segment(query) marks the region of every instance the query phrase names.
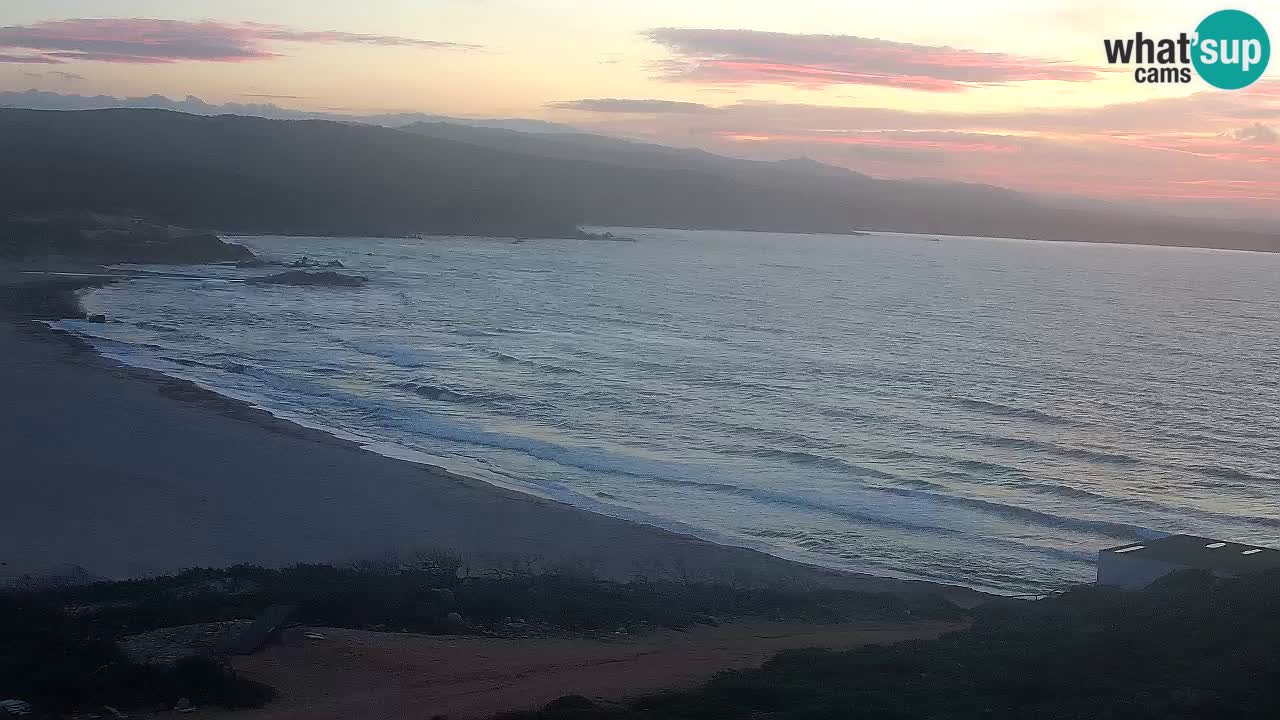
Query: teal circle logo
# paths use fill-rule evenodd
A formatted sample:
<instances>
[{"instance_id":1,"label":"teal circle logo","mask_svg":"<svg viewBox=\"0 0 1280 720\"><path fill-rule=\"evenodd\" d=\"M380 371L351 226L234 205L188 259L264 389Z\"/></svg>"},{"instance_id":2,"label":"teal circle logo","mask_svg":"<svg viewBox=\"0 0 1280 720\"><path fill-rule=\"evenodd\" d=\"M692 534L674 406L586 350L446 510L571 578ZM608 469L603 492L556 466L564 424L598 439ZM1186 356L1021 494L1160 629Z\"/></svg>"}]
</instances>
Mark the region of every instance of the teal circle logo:
<instances>
[{"instance_id":1,"label":"teal circle logo","mask_svg":"<svg viewBox=\"0 0 1280 720\"><path fill-rule=\"evenodd\" d=\"M1192 60L1199 75L1207 82L1217 88L1232 90L1246 87L1258 79L1266 69L1270 54L1269 36L1261 23L1249 13L1237 10L1222 10L1208 15L1196 28L1198 38Z\"/></svg>"}]
</instances>

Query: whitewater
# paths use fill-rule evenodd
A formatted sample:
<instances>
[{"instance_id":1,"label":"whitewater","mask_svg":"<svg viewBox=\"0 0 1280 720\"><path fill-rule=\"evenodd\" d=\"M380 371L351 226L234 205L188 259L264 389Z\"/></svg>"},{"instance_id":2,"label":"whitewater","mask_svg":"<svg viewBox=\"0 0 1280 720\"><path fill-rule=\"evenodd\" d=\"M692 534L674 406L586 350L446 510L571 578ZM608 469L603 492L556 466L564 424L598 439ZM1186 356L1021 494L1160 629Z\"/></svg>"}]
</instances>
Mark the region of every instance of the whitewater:
<instances>
[{"instance_id":1,"label":"whitewater","mask_svg":"<svg viewBox=\"0 0 1280 720\"><path fill-rule=\"evenodd\" d=\"M609 228L637 241L234 237L268 259L334 261L371 280L363 289L245 285L242 279L272 271L218 266L182 267L183 277L143 277L90 292L84 303L109 323L62 322L112 358L187 379L293 420L358 439L379 452L428 462L584 508L829 567L960 584L1001 593L1043 593L1092 579L1095 551L1154 532L1186 532L1267 545L1280 533L1280 255L1197 249L889 234L837 236Z\"/></svg>"}]
</instances>

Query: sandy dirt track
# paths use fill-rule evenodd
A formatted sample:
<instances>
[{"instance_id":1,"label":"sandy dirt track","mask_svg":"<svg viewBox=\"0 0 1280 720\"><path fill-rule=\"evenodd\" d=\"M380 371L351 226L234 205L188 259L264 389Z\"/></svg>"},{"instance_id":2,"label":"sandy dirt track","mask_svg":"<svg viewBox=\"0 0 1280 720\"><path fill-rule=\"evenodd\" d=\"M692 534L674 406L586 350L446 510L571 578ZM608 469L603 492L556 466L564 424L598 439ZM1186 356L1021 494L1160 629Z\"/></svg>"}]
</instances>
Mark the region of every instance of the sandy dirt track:
<instances>
[{"instance_id":1,"label":"sandy dirt track","mask_svg":"<svg viewBox=\"0 0 1280 720\"><path fill-rule=\"evenodd\" d=\"M771 623L697 628L688 632L670 631L606 641L573 638L508 639L380 633L351 630L315 629L324 639L305 639L293 646L272 646L255 655L236 659L236 667L248 677L274 685L280 696L262 710L211 713L203 708L201 715L248 720L296 720L428 718L438 714L454 718L486 717L501 711L536 708L564 694L580 694L597 700L618 701L656 691L696 685L723 669L757 666L781 650L808 647L844 648L934 637L960 626L940 623L905 625L817 625Z\"/></svg>"}]
</instances>

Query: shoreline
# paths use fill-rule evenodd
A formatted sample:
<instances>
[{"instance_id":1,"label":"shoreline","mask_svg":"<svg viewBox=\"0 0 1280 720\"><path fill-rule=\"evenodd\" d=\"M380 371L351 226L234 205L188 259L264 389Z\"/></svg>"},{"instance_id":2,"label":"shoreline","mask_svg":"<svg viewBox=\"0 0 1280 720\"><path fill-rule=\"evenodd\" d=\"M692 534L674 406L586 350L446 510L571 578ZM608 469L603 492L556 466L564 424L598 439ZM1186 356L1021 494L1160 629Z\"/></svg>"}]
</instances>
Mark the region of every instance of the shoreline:
<instances>
[{"instance_id":1,"label":"shoreline","mask_svg":"<svg viewBox=\"0 0 1280 720\"><path fill-rule=\"evenodd\" d=\"M171 517L118 518L132 524L111 534L128 536L128 542L105 547L94 537L40 543L32 536L42 524L50 536L72 516L95 515L94 508L83 508L76 490L103 492L65 474L54 483L69 492L24 499L20 488L5 488L7 505L31 509L21 521L0 529L13 556L0 558L0 580L76 566L92 577L124 577L172 572L196 565L211 566L248 562L277 566L303 562L348 562L432 550L456 551L481 568L497 569L525 562L547 569L574 569L613 579L677 576L763 584L820 584L904 595L936 593L967 607L992 596L966 587L840 571L782 558L753 549L719 544L688 535L571 506L426 464L384 455L333 434L276 417L265 410L153 370L125 365L99 354L85 339L45 325L52 307L66 313L76 291L129 276L102 271L80 278L25 275L20 283L0 272L0 343L14 360L40 359L31 384L38 386L41 375L68 375L67 380L145 406L146 412L132 418L99 403L98 414L114 416L104 424L126 421L124 457L103 466L71 456L65 443L58 443L59 463L129 481L158 470L134 452L147 449L161 455L165 468L191 464L183 449L252 474L254 460L260 476L283 478L274 489L255 479L239 477L233 492L220 494L218 482L151 480L162 499L194 501L203 510L189 518L214 536L177 531ZM0 438L15 443L4 455L21 470L39 463L29 443L24 452L13 436L20 423ZM135 486L109 503L120 516L130 514L128 504L155 505L158 500ZM56 418L42 417L41 399L17 397L14 411L26 401L37 425L59 425ZM219 448L196 427L235 437L236 443ZM322 527L303 519L309 515L330 520ZM95 418L77 418L92 431ZM379 488L360 487L377 477ZM73 395L60 401L95 400ZM0 384L13 385L4 372Z\"/></svg>"},{"instance_id":2,"label":"shoreline","mask_svg":"<svg viewBox=\"0 0 1280 720\"><path fill-rule=\"evenodd\" d=\"M581 231L602 230L608 231L621 230L672 230L690 232L726 232L775 235L779 234L854 238L872 236L899 236L924 239L933 238L969 239L987 241L1067 244L1095 246L1144 247L1181 250L1217 251L1266 254L1271 255L1280 254L1280 248L1219 246L1203 244L1182 244L1170 242L1145 242L1099 239L1077 239L958 234L945 232L929 232L917 230L865 229L838 231L771 230L698 227L681 227L666 225L631 225L623 226L586 224L578 227ZM374 238L381 239L431 240L441 238L460 238L477 241L508 242L512 240L585 240L581 237L528 235L524 236L507 236L487 234L458 234L420 233L412 235L392 235L376 234L358 235L347 233L278 233L229 231L213 230L220 238L233 240L243 238L272 237L344 239Z\"/></svg>"}]
</instances>

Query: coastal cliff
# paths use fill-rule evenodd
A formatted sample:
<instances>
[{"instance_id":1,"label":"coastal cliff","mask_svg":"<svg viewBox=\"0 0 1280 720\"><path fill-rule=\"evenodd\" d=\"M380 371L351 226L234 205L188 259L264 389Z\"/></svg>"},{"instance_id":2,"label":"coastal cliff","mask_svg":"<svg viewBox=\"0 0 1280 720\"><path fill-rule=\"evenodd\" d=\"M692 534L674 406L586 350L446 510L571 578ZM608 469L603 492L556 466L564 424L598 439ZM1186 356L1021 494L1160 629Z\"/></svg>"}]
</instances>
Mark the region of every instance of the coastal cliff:
<instances>
[{"instance_id":1,"label":"coastal cliff","mask_svg":"<svg viewBox=\"0 0 1280 720\"><path fill-rule=\"evenodd\" d=\"M12 261L53 260L107 265L116 264L187 264L252 261L255 256L247 247L224 241L213 233L157 224L138 219L108 216L85 212L39 217L18 216L0 220L0 258Z\"/></svg>"}]
</instances>

